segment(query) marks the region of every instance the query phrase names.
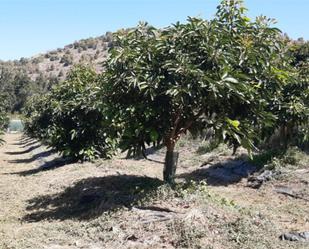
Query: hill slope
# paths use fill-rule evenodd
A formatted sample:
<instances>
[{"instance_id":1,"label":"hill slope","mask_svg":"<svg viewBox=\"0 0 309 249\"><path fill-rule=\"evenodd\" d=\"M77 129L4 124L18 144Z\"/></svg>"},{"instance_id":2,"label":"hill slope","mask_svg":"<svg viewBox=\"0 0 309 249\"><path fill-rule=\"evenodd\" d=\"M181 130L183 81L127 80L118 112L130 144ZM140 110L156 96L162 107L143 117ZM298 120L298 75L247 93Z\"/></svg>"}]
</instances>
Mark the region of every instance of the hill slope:
<instances>
[{"instance_id":1,"label":"hill slope","mask_svg":"<svg viewBox=\"0 0 309 249\"><path fill-rule=\"evenodd\" d=\"M22 58L18 60L6 62L3 63L8 64L18 68L19 67L24 69L32 80L35 80L42 75L50 77L56 77L63 78L65 75L73 65L82 63L83 64L89 64L94 66L98 71L102 71L102 63L105 59L107 55L108 48L112 46L112 33L108 32L106 34L95 38L82 39L71 44L67 45L63 48L60 48L28 58Z\"/></svg>"},{"instance_id":2,"label":"hill slope","mask_svg":"<svg viewBox=\"0 0 309 249\"><path fill-rule=\"evenodd\" d=\"M63 80L74 65L79 64L88 65L92 67L98 72L102 72L102 63L106 60L108 53L108 49L113 46L112 33L108 32L106 34L99 37L80 40L61 48L37 55L30 58L21 58L20 60L10 61L0 61L0 85L1 97L7 100L8 111L15 112L19 112L22 108L27 98L34 94L41 94L48 91L53 84Z\"/></svg>"}]
</instances>

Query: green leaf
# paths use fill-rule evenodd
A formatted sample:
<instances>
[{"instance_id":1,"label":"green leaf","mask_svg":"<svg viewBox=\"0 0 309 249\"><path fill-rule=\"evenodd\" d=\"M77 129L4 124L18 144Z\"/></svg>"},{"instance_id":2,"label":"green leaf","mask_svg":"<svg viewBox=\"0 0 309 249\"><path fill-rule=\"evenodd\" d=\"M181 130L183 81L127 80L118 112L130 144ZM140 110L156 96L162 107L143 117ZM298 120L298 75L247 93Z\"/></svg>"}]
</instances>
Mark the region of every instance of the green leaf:
<instances>
[{"instance_id":1,"label":"green leaf","mask_svg":"<svg viewBox=\"0 0 309 249\"><path fill-rule=\"evenodd\" d=\"M227 119L228 123L234 127L234 128L239 129L240 122L237 120L232 120L228 118Z\"/></svg>"},{"instance_id":2,"label":"green leaf","mask_svg":"<svg viewBox=\"0 0 309 249\"><path fill-rule=\"evenodd\" d=\"M238 83L238 80L232 77L226 77L228 78L224 78L224 81L228 82L235 83L235 84Z\"/></svg>"},{"instance_id":3,"label":"green leaf","mask_svg":"<svg viewBox=\"0 0 309 249\"><path fill-rule=\"evenodd\" d=\"M154 130L151 130L150 135L151 141L154 142L158 140L159 136L158 132Z\"/></svg>"}]
</instances>

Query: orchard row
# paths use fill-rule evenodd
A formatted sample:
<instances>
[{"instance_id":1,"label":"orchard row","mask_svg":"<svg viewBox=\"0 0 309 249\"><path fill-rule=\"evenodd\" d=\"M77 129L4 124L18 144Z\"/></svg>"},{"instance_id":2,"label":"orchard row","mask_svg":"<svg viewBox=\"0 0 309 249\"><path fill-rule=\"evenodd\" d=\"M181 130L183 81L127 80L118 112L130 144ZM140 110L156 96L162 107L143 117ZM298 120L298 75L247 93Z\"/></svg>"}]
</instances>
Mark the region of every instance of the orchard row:
<instances>
[{"instance_id":1,"label":"orchard row","mask_svg":"<svg viewBox=\"0 0 309 249\"><path fill-rule=\"evenodd\" d=\"M272 20L265 17L259 17L252 21L247 16L241 1L223 1L219 7L215 18L210 21L191 17L185 24L177 23L164 29L157 29L144 23L133 29L119 31L113 35L115 46L109 50L109 58L104 64L104 72L99 74L87 67L79 66L72 70L65 81L57 85L46 95L33 97L25 108L26 128L28 134L43 141L65 155L77 159L85 160L100 157L111 157L118 149L139 153L151 144L166 146L166 157L164 173L164 180L173 182L178 155L174 150L175 145L182 135L188 132L197 135L207 130L211 130L214 137L220 141L245 147L250 152L266 141L278 130L280 131L284 146L297 138L306 140L308 131L309 98L308 87L309 77L308 44L292 42L284 37L278 29L273 26Z\"/></svg>"}]
</instances>

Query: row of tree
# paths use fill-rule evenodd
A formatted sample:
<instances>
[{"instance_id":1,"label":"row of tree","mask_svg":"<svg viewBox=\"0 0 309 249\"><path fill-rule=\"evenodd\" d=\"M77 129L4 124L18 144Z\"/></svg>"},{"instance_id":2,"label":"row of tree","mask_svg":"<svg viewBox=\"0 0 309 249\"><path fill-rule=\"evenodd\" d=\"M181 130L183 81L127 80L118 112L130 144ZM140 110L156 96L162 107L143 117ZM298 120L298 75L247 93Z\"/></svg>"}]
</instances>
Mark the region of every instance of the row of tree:
<instances>
[{"instance_id":1,"label":"row of tree","mask_svg":"<svg viewBox=\"0 0 309 249\"><path fill-rule=\"evenodd\" d=\"M8 113L7 106L7 101L5 95L1 94L0 95L0 136L1 136L2 136L5 129L7 128L9 120L7 113ZM0 145L4 142L2 138L0 137L0 141Z\"/></svg>"},{"instance_id":2,"label":"row of tree","mask_svg":"<svg viewBox=\"0 0 309 249\"><path fill-rule=\"evenodd\" d=\"M47 77L40 75L33 81L29 76L29 74L25 68L15 66L10 62L0 62L0 91L2 95L1 98L4 98L6 106L4 107L10 112L15 112L19 113L25 105L27 99L33 95L37 94L41 94L46 92L50 90L51 85L55 84L58 80L52 77Z\"/></svg>"},{"instance_id":3,"label":"row of tree","mask_svg":"<svg viewBox=\"0 0 309 249\"><path fill-rule=\"evenodd\" d=\"M245 15L246 10L240 0L224 0L218 8L215 18L209 21L197 18L190 18L186 24L177 23L162 30L142 23L137 28L119 32L113 35L115 45L110 51L110 55L104 66L105 72L97 75L93 70L81 66L74 69L65 81L53 88L49 94L31 99L25 111L27 132L32 136L42 140L65 155L78 159L91 159L97 156L110 157L118 148L138 153L152 143L166 146L164 179L172 183L175 173L178 155L174 150L177 142L183 134L189 132L195 136L209 129L217 140L245 147L250 153L259 144L268 140L278 128L282 133L285 145L294 134L308 133L308 106L309 102L308 83L308 58L302 52L304 44L288 42L277 28L272 27L272 20L265 17L259 17L252 21Z\"/></svg>"}]
</instances>

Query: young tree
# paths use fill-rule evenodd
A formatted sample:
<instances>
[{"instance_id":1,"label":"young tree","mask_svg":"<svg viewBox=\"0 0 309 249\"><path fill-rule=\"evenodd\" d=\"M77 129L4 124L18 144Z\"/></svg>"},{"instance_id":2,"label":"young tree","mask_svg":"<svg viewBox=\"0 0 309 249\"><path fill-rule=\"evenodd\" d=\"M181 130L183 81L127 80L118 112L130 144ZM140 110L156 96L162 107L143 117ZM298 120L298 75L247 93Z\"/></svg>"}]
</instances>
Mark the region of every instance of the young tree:
<instances>
[{"instance_id":1,"label":"young tree","mask_svg":"<svg viewBox=\"0 0 309 249\"><path fill-rule=\"evenodd\" d=\"M286 147L292 143L297 144L299 139L309 141L308 133L309 119L309 42L291 42L288 47L289 51L291 68L291 77L289 77L289 81L282 87L280 94L275 101L271 104L272 110L277 115L277 120L275 128L279 128L280 130L281 145Z\"/></svg>"},{"instance_id":2,"label":"young tree","mask_svg":"<svg viewBox=\"0 0 309 249\"><path fill-rule=\"evenodd\" d=\"M25 110L26 122L26 130L30 136L34 136L42 140L50 146L65 155L74 159L87 160L91 160L99 156L104 157L109 157L115 143L109 136L113 133L112 126L108 125L103 111L104 105L97 101L96 93L97 81L97 74L91 69L82 66L78 66L71 71L65 81L58 84L52 88L51 92L44 96L39 98L36 96L29 103Z\"/></svg>"},{"instance_id":3,"label":"young tree","mask_svg":"<svg viewBox=\"0 0 309 249\"><path fill-rule=\"evenodd\" d=\"M232 1L225 0L219 7L215 19L208 21L196 18L189 18L188 23L182 24L178 23L163 30L159 30L144 24L128 32L120 32L114 35L116 39L115 46L111 51L111 56L105 65L106 71L102 77L102 96L109 105L115 122L123 126L121 147L125 149L142 147L152 142L163 142L166 147L166 154L164 172L164 181L173 182L177 163L178 153L174 152L175 146L181 135L187 132L197 132L209 127L215 131L215 135L223 141L231 140L242 145L250 151L253 146L253 127L260 122L268 123L273 121L273 117L266 109L268 101L280 88L281 80L278 74L282 57L281 46L279 37L280 31L270 26L272 20L261 17L252 22L249 18L244 15L246 9L242 5L242 1L236 0Z\"/></svg>"},{"instance_id":4,"label":"young tree","mask_svg":"<svg viewBox=\"0 0 309 249\"><path fill-rule=\"evenodd\" d=\"M50 94L45 94L43 95L34 95L28 99L26 104L23 109L23 113L25 126L25 131L28 136L38 139L48 144L49 136L48 130L52 123L52 111Z\"/></svg>"}]
</instances>

